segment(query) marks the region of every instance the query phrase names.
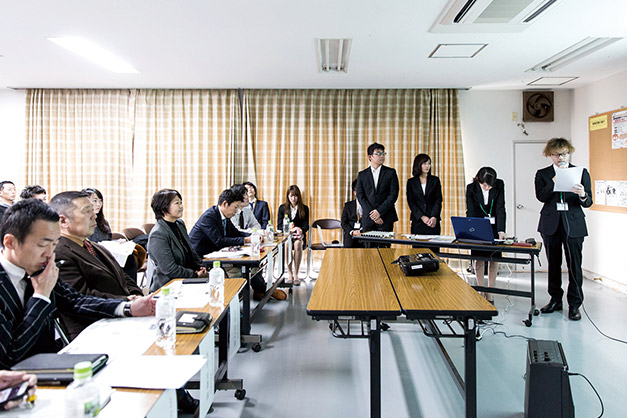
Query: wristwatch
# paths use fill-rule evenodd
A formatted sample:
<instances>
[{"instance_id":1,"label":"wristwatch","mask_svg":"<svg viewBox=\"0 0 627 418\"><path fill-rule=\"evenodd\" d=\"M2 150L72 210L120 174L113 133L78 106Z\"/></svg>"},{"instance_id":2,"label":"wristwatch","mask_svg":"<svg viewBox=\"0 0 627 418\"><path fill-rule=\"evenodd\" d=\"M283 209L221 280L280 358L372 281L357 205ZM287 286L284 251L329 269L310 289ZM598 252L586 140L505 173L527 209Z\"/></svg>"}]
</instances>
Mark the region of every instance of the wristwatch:
<instances>
[{"instance_id":1,"label":"wristwatch","mask_svg":"<svg viewBox=\"0 0 627 418\"><path fill-rule=\"evenodd\" d=\"M131 310L131 302L127 302L123 307L123 315L126 317L132 317Z\"/></svg>"}]
</instances>

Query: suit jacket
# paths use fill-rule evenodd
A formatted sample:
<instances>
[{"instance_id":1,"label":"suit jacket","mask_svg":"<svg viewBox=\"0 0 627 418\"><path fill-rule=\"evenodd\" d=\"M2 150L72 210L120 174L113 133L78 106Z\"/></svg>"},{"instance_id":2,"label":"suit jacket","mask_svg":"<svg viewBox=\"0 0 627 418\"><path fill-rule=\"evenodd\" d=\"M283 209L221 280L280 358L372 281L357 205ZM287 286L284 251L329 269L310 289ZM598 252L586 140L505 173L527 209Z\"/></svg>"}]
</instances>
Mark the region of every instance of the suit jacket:
<instances>
[{"instance_id":1,"label":"suit jacket","mask_svg":"<svg viewBox=\"0 0 627 418\"><path fill-rule=\"evenodd\" d=\"M359 221L361 222L357 210L357 200L352 200L345 203L344 206L341 217L341 224L343 231L343 243L345 248L350 248L363 247L363 243L353 239L353 238L350 234L351 231L356 230L354 227L355 223Z\"/></svg>"},{"instance_id":2,"label":"suit jacket","mask_svg":"<svg viewBox=\"0 0 627 418\"><path fill-rule=\"evenodd\" d=\"M185 249L175 234L165 220L159 219L151 231L148 240L148 263L147 274L150 291L152 292L160 288L170 280L176 278L185 278L196 277L196 272L202 265L202 260L193 249L184 222L179 219L175 222L177 227L192 253L193 260L197 265L198 269L193 269L185 267Z\"/></svg>"},{"instance_id":3,"label":"suit jacket","mask_svg":"<svg viewBox=\"0 0 627 418\"><path fill-rule=\"evenodd\" d=\"M408 179L406 189L407 200L411 213L410 221L415 222L422 223L421 216L434 217L440 222L440 217L442 205L442 192L440 179L436 176L428 174L426 184L424 193L418 176Z\"/></svg>"},{"instance_id":4,"label":"suit jacket","mask_svg":"<svg viewBox=\"0 0 627 418\"><path fill-rule=\"evenodd\" d=\"M108 250L96 243L91 243L98 257L94 257L85 248L66 237L62 236L55 250L56 260L64 260L64 264L59 267L59 276L63 281L71 286L79 293L106 299L126 299L130 295L144 296L142 292L134 280L125 273ZM68 315L61 313L61 320L71 340L94 321L90 318L78 317L72 315Z\"/></svg>"},{"instance_id":5,"label":"suit jacket","mask_svg":"<svg viewBox=\"0 0 627 418\"><path fill-rule=\"evenodd\" d=\"M226 226L226 235L224 232L221 215L218 206L213 206L203 213L193 227L189 235L192 247L201 258L206 254L231 246L239 246L244 245L246 235L237 230L230 220L227 219Z\"/></svg>"},{"instance_id":6,"label":"suit jacket","mask_svg":"<svg viewBox=\"0 0 627 418\"><path fill-rule=\"evenodd\" d=\"M5 212L8 210L9 206L2 204L0 204L0 221L1 221L3 217Z\"/></svg>"},{"instance_id":7,"label":"suit jacket","mask_svg":"<svg viewBox=\"0 0 627 418\"><path fill-rule=\"evenodd\" d=\"M495 185L489 192L488 197L488 204L484 206L483 193L479 182L473 182L467 185L466 192L466 202L467 206L466 217L475 217L484 218L489 214L495 218L495 222L492 226L494 237L498 237L498 232L506 232L506 222L505 199L505 186L502 180L497 178Z\"/></svg>"},{"instance_id":8,"label":"suit jacket","mask_svg":"<svg viewBox=\"0 0 627 418\"><path fill-rule=\"evenodd\" d=\"M554 184L555 169L553 165L539 170L535 174L535 191L537 199L544 203L540 213L540 218L537 231L543 234L550 235L555 234L558 228L560 220L564 220L564 227L568 232L568 236L572 238L584 237L588 235L585 219L585 215L582 208L590 207L593 203L591 188L591 180L587 169L583 168L581 183L584 187L586 194L586 198L582 201L577 194L570 192L553 192ZM557 204L560 200L562 194L564 202L568 203L568 211L557 211ZM571 163L568 167L574 167Z\"/></svg>"},{"instance_id":9,"label":"suit jacket","mask_svg":"<svg viewBox=\"0 0 627 418\"><path fill-rule=\"evenodd\" d=\"M377 188L374 187L374 180L370 166L358 174L356 190L358 199L363 208L363 215L362 221L364 231L378 230L385 231L392 231L394 222L398 221L398 216L394 206L399 194L399 182L396 170L385 166L381 166L378 181ZM378 225L370 219L369 213L376 209L384 221L383 225Z\"/></svg>"},{"instance_id":10,"label":"suit jacket","mask_svg":"<svg viewBox=\"0 0 627 418\"><path fill-rule=\"evenodd\" d=\"M255 217L261 226L261 229L266 229L268 221L270 220L270 213L268 203L264 201L257 199L253 207L253 213Z\"/></svg>"},{"instance_id":11,"label":"suit jacket","mask_svg":"<svg viewBox=\"0 0 627 418\"><path fill-rule=\"evenodd\" d=\"M295 224L293 225L302 229L303 233L303 242L307 244L307 232L309 229L309 209L307 205L304 205L305 216L303 218L299 216L298 211L293 219L291 216L291 210L288 210L287 213L289 220ZM277 228L282 228L284 216L285 216L285 203L279 206L277 218Z\"/></svg>"},{"instance_id":12,"label":"suit jacket","mask_svg":"<svg viewBox=\"0 0 627 418\"><path fill-rule=\"evenodd\" d=\"M7 369L23 359L38 353L55 352L60 348L55 341L53 322L53 317L59 312L79 317L86 317L94 319L115 317L115 310L122 300L104 299L80 294L62 280L58 280L50 296L51 304L40 298L31 297L24 307L19 299L16 289L4 270L0 265L0 369Z\"/></svg>"}]
</instances>

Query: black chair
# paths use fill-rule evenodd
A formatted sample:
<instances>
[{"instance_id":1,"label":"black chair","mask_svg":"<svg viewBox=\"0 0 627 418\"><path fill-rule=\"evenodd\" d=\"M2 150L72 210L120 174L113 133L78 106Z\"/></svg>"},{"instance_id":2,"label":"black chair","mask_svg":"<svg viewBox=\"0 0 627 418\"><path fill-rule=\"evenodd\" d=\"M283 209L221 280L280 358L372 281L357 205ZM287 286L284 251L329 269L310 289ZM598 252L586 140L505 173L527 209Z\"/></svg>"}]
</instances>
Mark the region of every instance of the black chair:
<instances>
[{"instance_id":1,"label":"black chair","mask_svg":"<svg viewBox=\"0 0 627 418\"><path fill-rule=\"evenodd\" d=\"M324 240L323 230L339 230L339 237L342 238L342 231L341 222L336 219L320 219L313 222L309 231L307 248L308 252L307 257L307 277L311 278L310 273L312 261L312 251L323 251L329 248L339 248L343 247L343 243L339 240L333 240L329 243ZM320 242L313 242L313 236L317 233Z\"/></svg>"}]
</instances>

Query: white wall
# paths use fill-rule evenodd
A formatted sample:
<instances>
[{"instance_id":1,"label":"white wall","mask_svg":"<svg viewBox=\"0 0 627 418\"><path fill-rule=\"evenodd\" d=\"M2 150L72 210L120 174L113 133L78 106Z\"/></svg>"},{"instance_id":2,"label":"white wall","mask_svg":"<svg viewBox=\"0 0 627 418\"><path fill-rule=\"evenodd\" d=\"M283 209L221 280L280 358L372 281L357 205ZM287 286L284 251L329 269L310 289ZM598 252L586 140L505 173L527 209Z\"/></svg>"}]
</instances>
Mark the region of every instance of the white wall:
<instances>
[{"instance_id":1,"label":"white wall","mask_svg":"<svg viewBox=\"0 0 627 418\"><path fill-rule=\"evenodd\" d=\"M514 231L513 219L514 207L513 187L514 177L512 155L513 141L545 141L556 136L571 138L571 90L555 91L554 122L526 122L525 125L528 135L524 135L521 127L516 125L522 121L522 91L500 91L468 90L460 92L460 110L466 182L470 183L480 167L491 166L497 171L498 177L504 180L506 187L507 232ZM533 180L536 170L542 167L529 167L529 185L533 188ZM518 121L512 121L512 112L517 112ZM536 231L537 219L535 224L528 227L529 231Z\"/></svg>"},{"instance_id":2,"label":"white wall","mask_svg":"<svg viewBox=\"0 0 627 418\"><path fill-rule=\"evenodd\" d=\"M25 172L24 167L26 155L25 139L25 92L2 89L0 89L0 148L1 152L0 165L0 181L5 180L10 180L14 182L19 193L24 186L25 176Z\"/></svg>"},{"instance_id":3,"label":"white wall","mask_svg":"<svg viewBox=\"0 0 627 418\"><path fill-rule=\"evenodd\" d=\"M583 266L587 273L587 277L601 277L608 284L617 288L627 289L627 258L624 251L627 246L627 213L614 213L591 210L586 210L587 222L589 234L584 243L584 251ZM627 70L617 74L574 90L573 95L573 106L571 128L573 144L576 148L575 154L580 158L584 158L588 166L589 155L588 117L597 113L602 113L627 106Z\"/></svg>"}]
</instances>

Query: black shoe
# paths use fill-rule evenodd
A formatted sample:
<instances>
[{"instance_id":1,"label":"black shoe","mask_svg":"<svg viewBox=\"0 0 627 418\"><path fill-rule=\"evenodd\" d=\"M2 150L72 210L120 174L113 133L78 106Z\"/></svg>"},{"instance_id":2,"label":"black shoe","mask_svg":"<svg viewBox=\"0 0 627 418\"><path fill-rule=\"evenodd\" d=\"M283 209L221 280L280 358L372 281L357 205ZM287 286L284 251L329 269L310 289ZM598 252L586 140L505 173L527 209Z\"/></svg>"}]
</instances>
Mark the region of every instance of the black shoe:
<instances>
[{"instance_id":1,"label":"black shoe","mask_svg":"<svg viewBox=\"0 0 627 418\"><path fill-rule=\"evenodd\" d=\"M568 317L569 319L574 321L578 321L581 319L581 315L578 307L574 307L570 306L569 309Z\"/></svg>"},{"instance_id":2,"label":"black shoe","mask_svg":"<svg viewBox=\"0 0 627 418\"><path fill-rule=\"evenodd\" d=\"M188 391L179 389L177 392L179 396L177 403L178 403L178 410L179 410L188 414L195 414L199 406L199 400L192 397Z\"/></svg>"},{"instance_id":3,"label":"black shoe","mask_svg":"<svg viewBox=\"0 0 627 418\"><path fill-rule=\"evenodd\" d=\"M550 301L548 304L541 308L541 312L546 314L551 313L555 311L560 311L563 309L563 305L561 301Z\"/></svg>"}]
</instances>

